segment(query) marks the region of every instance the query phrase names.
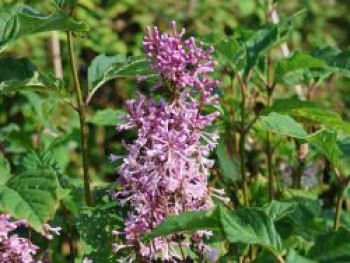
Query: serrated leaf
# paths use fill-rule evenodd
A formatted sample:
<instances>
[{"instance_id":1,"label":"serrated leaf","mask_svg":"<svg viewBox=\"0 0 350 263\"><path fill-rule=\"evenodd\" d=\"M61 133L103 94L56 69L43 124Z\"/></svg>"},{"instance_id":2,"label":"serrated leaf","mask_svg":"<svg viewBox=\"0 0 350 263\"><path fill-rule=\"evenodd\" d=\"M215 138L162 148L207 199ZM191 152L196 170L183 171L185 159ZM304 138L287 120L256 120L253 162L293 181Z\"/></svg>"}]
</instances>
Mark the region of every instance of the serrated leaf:
<instances>
[{"instance_id":1,"label":"serrated leaf","mask_svg":"<svg viewBox=\"0 0 350 263\"><path fill-rule=\"evenodd\" d=\"M48 74L44 74L38 71L38 69L27 59L0 58L0 93L6 94L10 93L14 91L33 90L54 94L62 98L66 98L68 95L63 80L54 77Z\"/></svg>"},{"instance_id":2,"label":"serrated leaf","mask_svg":"<svg viewBox=\"0 0 350 263\"><path fill-rule=\"evenodd\" d=\"M103 109L105 110L101 110L97 111L89 121L91 123L102 126L117 126L115 125L120 124L124 121L120 118L127 115L128 114L124 111L119 109L116 110L112 109Z\"/></svg>"},{"instance_id":3,"label":"serrated leaf","mask_svg":"<svg viewBox=\"0 0 350 263\"><path fill-rule=\"evenodd\" d=\"M27 6L22 4L18 4L10 8L5 8L0 10L0 50L4 48L12 42L24 36L42 32L53 31L74 31L78 32L87 31L88 27L86 23L75 21L64 12L60 12L47 16L39 13Z\"/></svg>"},{"instance_id":4,"label":"serrated leaf","mask_svg":"<svg viewBox=\"0 0 350 263\"><path fill-rule=\"evenodd\" d=\"M59 205L59 199L58 195L59 183L52 169L45 169L43 170L28 170L12 178L0 186L0 211L11 214L14 218L21 219L25 219L32 228L41 233L43 224L45 223L53 217Z\"/></svg>"},{"instance_id":5,"label":"serrated leaf","mask_svg":"<svg viewBox=\"0 0 350 263\"><path fill-rule=\"evenodd\" d=\"M88 73L88 86L90 93L89 97L91 98L96 91L104 84L108 81L115 78L122 77L126 77L149 76L154 75L154 72L149 69L149 62L146 58L138 57L133 57L127 58L123 55L109 56L103 54L96 57L92 62L89 68Z\"/></svg>"},{"instance_id":6,"label":"serrated leaf","mask_svg":"<svg viewBox=\"0 0 350 263\"><path fill-rule=\"evenodd\" d=\"M273 200L273 201L263 207L262 209L268 216L270 218L274 221L277 221L292 213L295 209L295 205L297 205L293 202L287 201L277 201Z\"/></svg>"},{"instance_id":7,"label":"serrated leaf","mask_svg":"<svg viewBox=\"0 0 350 263\"><path fill-rule=\"evenodd\" d=\"M312 246L309 252L308 256L313 259L317 260L317 261L326 263L331 262L350 262L350 231L341 227L338 231L334 231L318 236L315 242L314 246Z\"/></svg>"},{"instance_id":8,"label":"serrated leaf","mask_svg":"<svg viewBox=\"0 0 350 263\"><path fill-rule=\"evenodd\" d=\"M222 210L221 219L222 229L228 241L232 243L255 244L260 245L272 251L273 253L277 254L282 250L282 245L280 237L276 230L272 220L262 211L258 209L254 208L244 209L234 211L227 212Z\"/></svg>"},{"instance_id":9,"label":"serrated leaf","mask_svg":"<svg viewBox=\"0 0 350 263\"><path fill-rule=\"evenodd\" d=\"M301 124L297 122L291 117L289 115L285 115L274 112L272 112L265 116L261 116L259 120L259 125L263 128L274 133L280 134L281 135L285 135L296 138L304 138L307 136L307 132L306 132Z\"/></svg>"},{"instance_id":10,"label":"serrated leaf","mask_svg":"<svg viewBox=\"0 0 350 263\"><path fill-rule=\"evenodd\" d=\"M66 187L70 184L71 179L64 175L62 170L58 163L54 157L52 151L46 150L45 151L41 150L42 151L33 151L28 153L20 159L20 165L19 169L22 171L31 170L35 170L52 169L52 170L55 174L55 175L59 182L61 187ZM63 189L59 189L59 191L63 191ZM64 197L65 196L60 195L63 199ZM60 192L61 195L63 192Z\"/></svg>"},{"instance_id":11,"label":"serrated leaf","mask_svg":"<svg viewBox=\"0 0 350 263\"><path fill-rule=\"evenodd\" d=\"M59 201L67 195L67 191L63 190L60 186L59 180L62 176L62 172L53 158L50 152L30 152L20 159L19 175L12 177L5 182L0 182L0 211L9 213L14 217L18 219L26 219L29 225L38 232L42 232L42 225L52 218L59 206Z\"/></svg>"}]
</instances>

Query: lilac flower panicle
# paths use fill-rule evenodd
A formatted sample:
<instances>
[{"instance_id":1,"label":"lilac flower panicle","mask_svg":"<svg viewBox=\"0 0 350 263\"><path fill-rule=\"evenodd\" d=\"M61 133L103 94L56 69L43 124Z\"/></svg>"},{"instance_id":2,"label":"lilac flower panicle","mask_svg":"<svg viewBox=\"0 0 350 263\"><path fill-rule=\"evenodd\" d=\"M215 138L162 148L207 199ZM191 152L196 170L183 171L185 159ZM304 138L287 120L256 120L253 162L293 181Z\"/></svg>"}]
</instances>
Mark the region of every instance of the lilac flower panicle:
<instances>
[{"instance_id":1,"label":"lilac flower panicle","mask_svg":"<svg viewBox=\"0 0 350 263\"><path fill-rule=\"evenodd\" d=\"M136 99L130 100L126 103L128 114L126 118L127 122L118 126L119 130L136 130L137 138L132 144L126 145L128 152L119 170L119 180L122 190L115 194L122 205L128 205L132 208L127 216L124 232L127 242L124 246L116 244L113 248L117 251L128 246L137 246L141 255L148 259L154 259L159 258L169 260L182 258L176 249L178 242L175 237L157 238L153 240L151 245L140 243L141 236L151 231L167 217L189 211L197 211L209 209L213 205L211 200L207 182L210 170L214 162L207 157L217 144L218 134L214 132L208 132L204 130L219 116L218 112L205 115L202 109L203 104L217 104L217 98L213 93L213 88L217 85L217 81L211 79L208 74L212 72L215 62L211 60L212 47L205 51L202 44L197 44L194 38L182 40L185 30L177 32L175 23L173 23L173 35L166 33L160 34L157 28L147 30L147 34L144 39L144 45L147 56L152 60L152 68L156 70L176 88L175 98L170 102L164 100L156 101L153 96L147 97L139 93ZM200 231L190 235L190 240L196 244L199 250L205 252L212 258L216 253L203 243L203 236L212 235L207 231ZM190 242L183 241L182 246L190 246Z\"/></svg>"},{"instance_id":2,"label":"lilac flower panicle","mask_svg":"<svg viewBox=\"0 0 350 263\"><path fill-rule=\"evenodd\" d=\"M143 42L146 54L152 60L152 69L156 70L165 78L171 81L177 86L182 88L189 87L193 87L192 92L199 92L203 93L203 104L212 104L217 98L217 96L213 96L213 88L218 85L218 81L213 80L207 75L212 72L213 73L216 62L212 60L211 55L215 49L211 46L205 51L202 43L197 44L194 37L183 40L185 29L182 29L180 33L176 30L176 23L172 21L173 35L167 33L161 34L156 26L152 31L148 26L147 28L147 32Z\"/></svg>"},{"instance_id":3,"label":"lilac flower panicle","mask_svg":"<svg viewBox=\"0 0 350 263\"><path fill-rule=\"evenodd\" d=\"M31 243L31 241L25 238L18 237L17 235L10 233L16 230L20 226L27 226L26 221L10 221L10 215L6 214L0 214L0 263L32 263L37 262L34 257L38 253L39 248Z\"/></svg>"}]
</instances>

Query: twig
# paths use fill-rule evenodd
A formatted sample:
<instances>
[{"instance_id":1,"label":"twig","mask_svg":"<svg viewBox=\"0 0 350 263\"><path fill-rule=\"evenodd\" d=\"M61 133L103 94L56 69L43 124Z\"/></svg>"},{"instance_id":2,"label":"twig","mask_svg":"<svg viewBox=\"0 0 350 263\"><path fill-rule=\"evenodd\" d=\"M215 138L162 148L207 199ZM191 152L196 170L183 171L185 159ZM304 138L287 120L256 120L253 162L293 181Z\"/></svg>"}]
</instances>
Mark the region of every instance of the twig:
<instances>
[{"instance_id":1,"label":"twig","mask_svg":"<svg viewBox=\"0 0 350 263\"><path fill-rule=\"evenodd\" d=\"M82 153L83 169L84 184L85 196L85 201L88 206L92 206L92 197L90 185L90 178L88 172L88 144L87 140L88 130L86 119L86 106L84 102L78 74L77 69L74 53L73 39L72 32L67 32L67 37L71 66L74 82L74 87L77 98L78 110L79 117L80 123L81 148Z\"/></svg>"}]
</instances>

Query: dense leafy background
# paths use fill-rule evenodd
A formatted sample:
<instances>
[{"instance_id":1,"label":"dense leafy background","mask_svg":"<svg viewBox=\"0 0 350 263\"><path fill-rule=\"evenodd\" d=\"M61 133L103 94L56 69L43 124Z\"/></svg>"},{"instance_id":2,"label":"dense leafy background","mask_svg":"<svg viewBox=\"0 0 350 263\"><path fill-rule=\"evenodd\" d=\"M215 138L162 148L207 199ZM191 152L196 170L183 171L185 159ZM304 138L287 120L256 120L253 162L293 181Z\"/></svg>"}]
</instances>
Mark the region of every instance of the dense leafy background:
<instances>
[{"instance_id":1,"label":"dense leafy background","mask_svg":"<svg viewBox=\"0 0 350 263\"><path fill-rule=\"evenodd\" d=\"M217 162L210 181L213 185L224 188L235 205L241 204L240 167L234 130L239 113L239 88L232 84L232 68L240 68L245 76L256 64L263 75L266 68L259 56L271 51L270 55L278 61L275 66L275 78L278 85L274 93L275 101L271 108L261 110L261 105L265 103L265 96L258 84L252 86L249 92L253 95L249 103L252 109L249 118L254 119L254 109L262 114L248 136L246 165L249 175L249 193L252 205L258 208L229 211L220 206L210 214L194 214L158 229L153 235L165 235L175 231L208 228L218 231L220 238L231 244L222 255L222 263L233 257L235 250L244 254L247 244L265 248L256 259L257 263L273 261L272 255L284 255L287 262L349 262L350 225L349 206L350 189L345 190L344 212L341 217L342 228L337 232L331 230L335 211L334 206L339 188L336 175L330 166L337 165L346 177L350 172L350 95L349 91L350 61L347 49L350 41L350 6L347 1L325 0L276 0L277 11L284 22L279 26L270 25L262 27L266 22L266 1L252 0L194 0L184 1L102 0L81 0L73 21L63 13L56 13L62 1L19 1L3 0L1 4L0 34L7 37L0 38L0 95L0 211L9 212L19 218L31 218L29 225L39 231L43 222L53 218L53 224L63 225L63 235L50 244L54 262L68 262L68 239L72 238L81 258L85 252L98 262L113 262L110 230L121 228L125 211L109 200L108 191L115 188L116 168L120 163L111 164L108 155L125 155L123 140L131 141L135 134L115 131L115 124L122 121L116 117L124 114L123 106L126 99L134 96L136 90L147 92L150 82L137 83L132 76L137 74L152 75L150 71L140 71L139 66L146 62L141 58L131 61L126 57L142 55L142 38L146 25L156 25L165 30L172 20L187 28L187 35L195 35L205 42L216 46L216 56L219 62L217 76L221 81L220 88L222 117L215 127L221 131L221 141L213 157ZM80 177L81 161L79 149L79 119L75 112L64 103L74 98L65 34L59 33L63 66L63 81L54 76L51 40L53 30L74 30L77 39L76 52L79 58L79 74L86 92L93 91L94 96L88 108L89 136L89 172L92 178L96 208L83 208L83 183ZM276 146L273 170L277 178L279 200L268 204L267 167L264 154L266 133L271 133L271 142ZM19 18L22 27L14 32L11 23L6 21L3 11L9 13L24 11L47 15L45 27L39 21L37 27L26 28L25 15ZM291 192L287 189L292 183L289 171L302 167L302 188L308 192ZM295 86L300 84L304 93L313 86L312 102L300 101L297 97ZM306 163L300 163L296 153L300 143L310 143ZM288 60L281 56L278 46L284 38L293 54ZM302 10L302 14L293 19L293 30L285 19ZM35 233L32 238L44 248L48 245ZM41 190L41 196L32 195L33 181ZM14 209L19 205L25 207L26 215ZM30 5L34 10L23 9L19 2ZM110 240L102 248L99 240ZM46 199L44 204L38 204L39 199ZM259 83L257 75L251 82ZM242 228L243 222L251 227ZM238 35L241 41L232 40ZM214 244L219 240L209 240Z\"/></svg>"}]
</instances>

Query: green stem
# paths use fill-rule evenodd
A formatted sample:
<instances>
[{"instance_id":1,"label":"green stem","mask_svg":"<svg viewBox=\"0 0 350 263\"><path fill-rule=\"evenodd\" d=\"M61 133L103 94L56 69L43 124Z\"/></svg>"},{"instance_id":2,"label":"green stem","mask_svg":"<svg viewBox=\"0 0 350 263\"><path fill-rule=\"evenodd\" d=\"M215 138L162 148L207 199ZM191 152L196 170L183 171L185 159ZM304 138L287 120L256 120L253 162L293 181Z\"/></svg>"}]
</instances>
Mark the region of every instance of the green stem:
<instances>
[{"instance_id":1,"label":"green stem","mask_svg":"<svg viewBox=\"0 0 350 263\"><path fill-rule=\"evenodd\" d=\"M69 54L71 66L74 82L74 87L77 98L77 103L78 105L77 110L79 115L80 125L81 146L83 166L84 185L85 197L85 201L87 206L92 206L92 197L90 185L90 178L88 172L88 144L87 142L88 128L86 120L86 106L83 100L83 97L77 69L74 53L73 39L72 32L68 31L67 34L67 38L69 50Z\"/></svg>"},{"instance_id":2,"label":"green stem","mask_svg":"<svg viewBox=\"0 0 350 263\"><path fill-rule=\"evenodd\" d=\"M293 177L293 188L296 189L301 189L302 181L302 177L305 166L305 161L306 163L305 157L306 153L305 155L303 148L303 144L300 144L297 140L296 143L296 147L298 151L298 155L297 159L298 161L296 171Z\"/></svg>"},{"instance_id":3,"label":"green stem","mask_svg":"<svg viewBox=\"0 0 350 263\"><path fill-rule=\"evenodd\" d=\"M303 160L299 160L299 162L296 173L296 177L294 183L294 188L297 189L301 189L301 184L303 171L305 166L305 162Z\"/></svg>"},{"instance_id":4,"label":"green stem","mask_svg":"<svg viewBox=\"0 0 350 263\"><path fill-rule=\"evenodd\" d=\"M333 226L334 230L337 230L339 227L340 223L340 219L342 207L343 199L343 191L339 191L338 196L337 194L336 208L336 212L334 220L334 222Z\"/></svg>"},{"instance_id":5,"label":"green stem","mask_svg":"<svg viewBox=\"0 0 350 263\"><path fill-rule=\"evenodd\" d=\"M247 187L246 166L245 168L246 158L246 154L245 150L246 138L247 131L246 130L246 117L245 119L246 111L246 95L245 86L243 86L242 88L242 92L241 113L241 119L240 140L240 148L241 170L242 187L244 202L244 206L247 207L249 206L249 202L247 192L248 187Z\"/></svg>"},{"instance_id":6,"label":"green stem","mask_svg":"<svg viewBox=\"0 0 350 263\"><path fill-rule=\"evenodd\" d=\"M268 174L269 194L269 201L272 201L274 198L274 182L273 167L272 169L273 163L273 151L271 143L271 132L269 131L267 132L266 147L267 162ZM267 103L269 107L271 106L272 102L272 91L268 90L268 99Z\"/></svg>"}]
</instances>

